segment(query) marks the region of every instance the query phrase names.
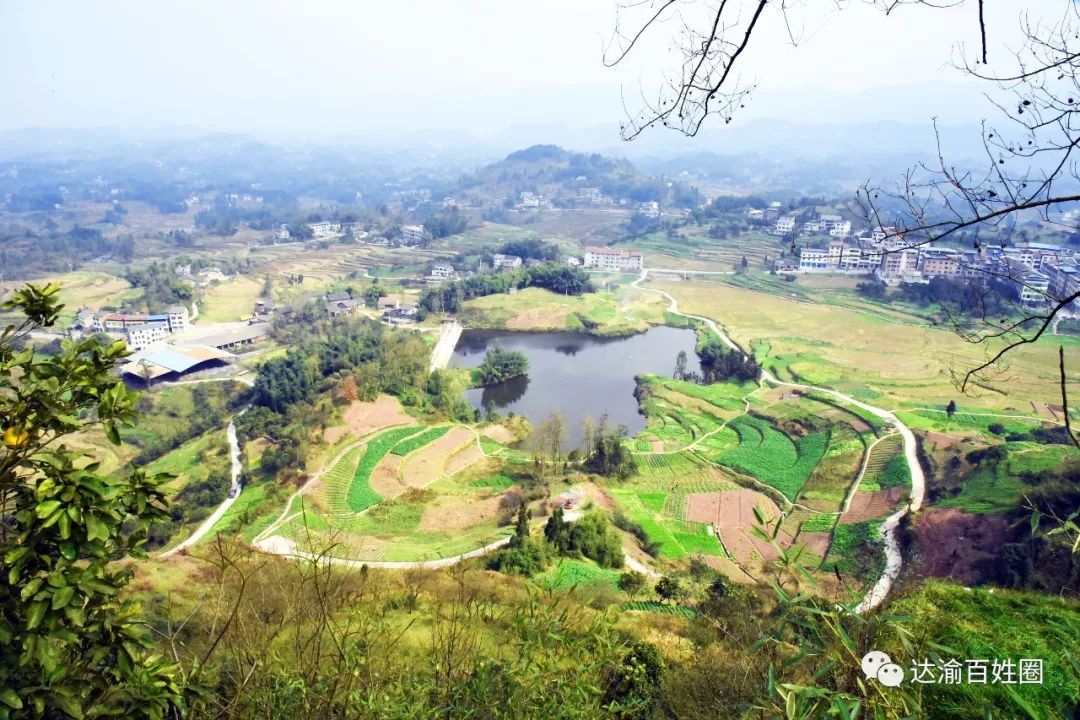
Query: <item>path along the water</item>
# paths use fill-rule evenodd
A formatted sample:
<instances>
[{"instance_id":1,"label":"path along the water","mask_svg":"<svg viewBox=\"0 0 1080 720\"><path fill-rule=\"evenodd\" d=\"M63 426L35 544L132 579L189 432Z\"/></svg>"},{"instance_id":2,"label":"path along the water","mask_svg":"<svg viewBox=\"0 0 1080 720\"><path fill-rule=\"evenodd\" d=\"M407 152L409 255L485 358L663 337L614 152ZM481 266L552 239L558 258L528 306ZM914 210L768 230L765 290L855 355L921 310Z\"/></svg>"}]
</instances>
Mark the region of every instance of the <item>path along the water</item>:
<instances>
[{"instance_id":1,"label":"path along the water","mask_svg":"<svg viewBox=\"0 0 1080 720\"><path fill-rule=\"evenodd\" d=\"M856 608L856 612L864 612L876 608L885 600L901 570L903 559L895 532L900 520L910 512L917 511L922 505L925 493L925 477L917 458L915 437L909 428L890 411L873 406L832 389L780 380L763 368L761 380L773 385L814 391L826 394L842 402L863 410L893 425L902 436L905 456L911 476L911 491L909 503L886 519L881 527L886 557L886 566L881 575ZM684 313L679 310L677 299L668 292L654 288L643 288L639 284L647 279L649 272L647 268L631 285L642 290L657 293L668 299L670 313L702 322L728 347L743 354L742 349L710 318Z\"/></svg>"}]
</instances>

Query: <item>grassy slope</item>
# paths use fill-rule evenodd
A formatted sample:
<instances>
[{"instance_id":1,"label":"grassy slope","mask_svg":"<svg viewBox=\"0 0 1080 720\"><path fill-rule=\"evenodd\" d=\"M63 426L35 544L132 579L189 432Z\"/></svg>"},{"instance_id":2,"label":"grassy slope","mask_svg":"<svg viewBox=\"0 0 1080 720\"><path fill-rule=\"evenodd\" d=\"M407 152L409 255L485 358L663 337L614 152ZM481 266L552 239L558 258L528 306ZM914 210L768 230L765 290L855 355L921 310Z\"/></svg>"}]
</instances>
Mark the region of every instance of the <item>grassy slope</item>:
<instances>
[{"instance_id":1,"label":"grassy slope","mask_svg":"<svg viewBox=\"0 0 1080 720\"><path fill-rule=\"evenodd\" d=\"M972 367L982 361L984 348L970 345L950 331L897 323L839 307L805 303L714 282L687 281L679 282L655 282L650 285L670 292L679 300L682 311L715 318L739 342L746 345L755 340L767 341L770 351L763 361L785 379L797 378L833 388L887 407L910 405L942 407L956 395L948 370ZM1067 354L1076 354L1080 341L1057 338L1012 353L1007 383L999 383L1006 395L983 391L977 397L963 398L964 405L973 408L995 408L1030 414L1030 399L1055 402L1059 391L1055 382L1057 343L1064 342Z\"/></svg>"},{"instance_id":2,"label":"grassy slope","mask_svg":"<svg viewBox=\"0 0 1080 720\"><path fill-rule=\"evenodd\" d=\"M657 295L622 286L617 289L575 296L564 296L539 288L527 288L512 294L500 294L473 299L465 303L460 317L466 325L473 327L526 330L532 331L551 330L585 331L588 325L596 334L607 335L629 334L642 331L653 325L663 323L665 304Z\"/></svg>"},{"instance_id":3,"label":"grassy slope","mask_svg":"<svg viewBox=\"0 0 1080 720\"><path fill-rule=\"evenodd\" d=\"M1061 717L1049 711L1062 704L1071 709L1080 701L1080 676L1076 667L1070 668L1069 654L1075 659L1080 642L1080 607L1076 603L1037 593L1002 590L969 589L952 583L931 580L912 594L894 601L890 607L891 613L912 618L906 627L915 632L914 658L894 639L882 648L907 670L912 661L930 657L936 651L946 660L955 658L963 664L967 659L1012 660L1041 657L1044 667L1043 684L1018 685L1014 688L1025 702L1048 717ZM982 716L982 707L986 702L997 708L994 717L1027 717L1002 685L925 685L924 706L930 710L929 718L953 718Z\"/></svg>"}]
</instances>

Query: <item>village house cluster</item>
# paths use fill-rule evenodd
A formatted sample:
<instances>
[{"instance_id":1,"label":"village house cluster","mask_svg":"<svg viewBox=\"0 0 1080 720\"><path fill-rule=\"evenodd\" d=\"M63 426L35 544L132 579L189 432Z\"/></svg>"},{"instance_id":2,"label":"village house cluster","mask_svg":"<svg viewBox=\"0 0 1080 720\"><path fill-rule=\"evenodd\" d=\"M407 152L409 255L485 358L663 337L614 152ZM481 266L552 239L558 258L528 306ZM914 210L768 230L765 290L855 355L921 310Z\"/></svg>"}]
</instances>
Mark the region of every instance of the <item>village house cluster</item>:
<instances>
[{"instance_id":1,"label":"village house cluster","mask_svg":"<svg viewBox=\"0 0 1080 720\"><path fill-rule=\"evenodd\" d=\"M97 313L83 309L77 315L73 329L77 332L88 332L103 333L126 341L129 348L139 350L164 341L172 334L184 332L188 326L188 311L180 306L174 306L161 313L142 313L138 314L114 312Z\"/></svg>"},{"instance_id":2,"label":"village house cluster","mask_svg":"<svg viewBox=\"0 0 1080 720\"><path fill-rule=\"evenodd\" d=\"M985 246L978 249L963 249L924 244L906 238L892 226L866 231L857 236L851 236L851 222L834 215L823 214L803 225L800 235L826 235L831 238L821 245L813 244L799 248L797 258L782 258L776 261L775 268L779 272L836 273L874 276L889 285L929 282L932 278L959 278L996 277L1015 286L1022 303L1032 305L1045 303L1049 299L1066 297L1080 290L1080 257L1074 249L1048 243L1026 242L1010 246ZM795 216L776 216L773 233L785 235L796 231Z\"/></svg>"}]
</instances>

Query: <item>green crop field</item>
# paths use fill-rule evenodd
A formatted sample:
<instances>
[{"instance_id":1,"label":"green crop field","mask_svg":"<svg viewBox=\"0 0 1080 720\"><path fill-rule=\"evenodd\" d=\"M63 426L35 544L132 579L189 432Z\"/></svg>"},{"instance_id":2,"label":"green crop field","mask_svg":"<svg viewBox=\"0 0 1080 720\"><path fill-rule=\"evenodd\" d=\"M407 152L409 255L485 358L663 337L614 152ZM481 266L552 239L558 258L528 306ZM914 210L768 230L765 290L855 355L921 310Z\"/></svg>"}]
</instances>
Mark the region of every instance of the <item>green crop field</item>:
<instances>
[{"instance_id":1,"label":"green crop field","mask_svg":"<svg viewBox=\"0 0 1080 720\"><path fill-rule=\"evenodd\" d=\"M484 488L499 491L505 490L513 486L515 482L511 477L501 474L497 475L481 478L469 482L468 486L474 488Z\"/></svg>"},{"instance_id":2,"label":"green crop field","mask_svg":"<svg viewBox=\"0 0 1080 720\"><path fill-rule=\"evenodd\" d=\"M865 455L865 444L862 437L846 424L837 424L829 435L827 449L798 494L800 502L816 510L827 512L837 512L843 501L858 475Z\"/></svg>"},{"instance_id":3,"label":"green crop field","mask_svg":"<svg viewBox=\"0 0 1080 720\"><path fill-rule=\"evenodd\" d=\"M533 582L546 589L557 590L565 590L573 588L617 588L620 571L602 568L591 562L573 559L562 559L550 570L534 578Z\"/></svg>"},{"instance_id":4,"label":"green crop field","mask_svg":"<svg viewBox=\"0 0 1080 720\"><path fill-rule=\"evenodd\" d=\"M707 525L685 521L681 516L685 509L685 492L678 494L675 504L667 500L667 493L651 492L636 492L630 489L620 488L610 492L624 514L635 523L641 526L650 539L659 545L661 559L677 559L698 553L724 557L724 551L717 538L707 532ZM666 513L665 508L672 509L678 516Z\"/></svg>"},{"instance_id":5,"label":"green crop field","mask_svg":"<svg viewBox=\"0 0 1080 720\"><path fill-rule=\"evenodd\" d=\"M839 524L834 528L833 541L828 554L824 561L825 566L834 567L844 574L853 575L866 570L866 554L868 546L881 541L879 519L850 524ZM879 569L884 563L884 554L878 551L872 561L875 569Z\"/></svg>"},{"instance_id":6,"label":"green crop field","mask_svg":"<svg viewBox=\"0 0 1080 720\"><path fill-rule=\"evenodd\" d=\"M738 432L740 441L736 449L716 458L717 462L742 470L777 489L790 499L795 499L803 485L823 455L828 441L828 433L811 433L799 439L797 444L763 420L749 416L741 416L729 424Z\"/></svg>"},{"instance_id":7,"label":"green crop field","mask_svg":"<svg viewBox=\"0 0 1080 720\"><path fill-rule=\"evenodd\" d=\"M872 448L860 486L860 490L871 492L890 487L895 487L910 484L910 472L902 452L902 439L899 434L894 434L881 440Z\"/></svg>"},{"instance_id":8,"label":"green crop field","mask_svg":"<svg viewBox=\"0 0 1080 720\"><path fill-rule=\"evenodd\" d=\"M382 497L371 488L369 482L371 474L379 462L396 444L418 432L416 427L405 427L385 431L368 442L351 481L348 486L346 497L348 508L354 512L359 512L381 501Z\"/></svg>"},{"instance_id":9,"label":"green crop field","mask_svg":"<svg viewBox=\"0 0 1080 720\"><path fill-rule=\"evenodd\" d=\"M408 438L394 445L390 451L393 455L404 456L436 440L446 434L452 427L448 425L430 428L418 434Z\"/></svg>"},{"instance_id":10,"label":"green crop field","mask_svg":"<svg viewBox=\"0 0 1080 720\"><path fill-rule=\"evenodd\" d=\"M821 514L815 514L811 515L804 520L801 527L802 531L807 532L831 532L837 522L837 516L833 514L823 513Z\"/></svg>"},{"instance_id":11,"label":"green crop field","mask_svg":"<svg viewBox=\"0 0 1080 720\"><path fill-rule=\"evenodd\" d=\"M1009 451L1007 459L999 463L985 462L974 469L964 478L961 490L957 496L944 498L936 502L936 506L959 508L969 512L991 513L1009 511L1022 499L1025 485L1019 476L1023 473L1039 473L1058 468L1067 458L1075 456L1075 448L1063 445L1043 445L1027 442L1006 444Z\"/></svg>"}]
</instances>

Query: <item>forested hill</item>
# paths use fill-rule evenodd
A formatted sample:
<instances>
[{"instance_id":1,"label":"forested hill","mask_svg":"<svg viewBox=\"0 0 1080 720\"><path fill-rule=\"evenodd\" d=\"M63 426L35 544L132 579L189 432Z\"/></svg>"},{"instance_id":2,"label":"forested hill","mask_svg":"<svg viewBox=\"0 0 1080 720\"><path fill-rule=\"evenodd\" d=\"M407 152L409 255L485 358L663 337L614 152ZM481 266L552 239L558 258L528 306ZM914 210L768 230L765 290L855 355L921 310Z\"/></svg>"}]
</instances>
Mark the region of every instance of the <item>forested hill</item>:
<instances>
[{"instance_id":1,"label":"forested hill","mask_svg":"<svg viewBox=\"0 0 1080 720\"><path fill-rule=\"evenodd\" d=\"M589 154L570 151L555 145L538 144L509 154L506 158L462 176L459 182L459 191L483 191L506 196L508 202L517 200L521 192L530 192L549 198L557 204L573 201L579 189L596 188L600 193L617 201L623 199L636 203L651 201L682 207L695 207L701 200L696 188L658 176L653 177L641 172L629 160L593 153Z\"/></svg>"}]
</instances>

